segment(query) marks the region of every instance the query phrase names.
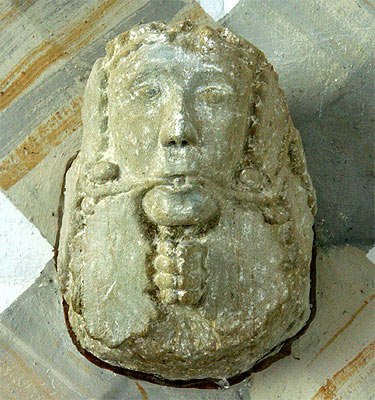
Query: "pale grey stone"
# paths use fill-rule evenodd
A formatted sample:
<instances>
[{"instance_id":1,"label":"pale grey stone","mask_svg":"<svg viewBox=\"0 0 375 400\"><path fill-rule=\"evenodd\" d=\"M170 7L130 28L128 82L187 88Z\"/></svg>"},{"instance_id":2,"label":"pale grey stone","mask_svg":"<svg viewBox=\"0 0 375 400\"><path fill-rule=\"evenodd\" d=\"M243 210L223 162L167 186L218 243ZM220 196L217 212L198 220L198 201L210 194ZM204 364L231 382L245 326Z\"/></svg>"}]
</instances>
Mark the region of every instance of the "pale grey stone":
<instances>
[{"instance_id":1,"label":"pale grey stone","mask_svg":"<svg viewBox=\"0 0 375 400\"><path fill-rule=\"evenodd\" d=\"M86 88L83 111L83 139L81 151L67 172L64 210L58 255L58 272L70 327L80 347L109 365L153 375L169 380L225 379L246 371L278 345L301 330L309 316L310 267L313 238L312 226L316 203L299 135L292 123L275 73L261 51L226 29L215 30L187 22L172 26L154 23L139 26L119 36L108 45L106 57L96 62Z\"/></svg>"}]
</instances>

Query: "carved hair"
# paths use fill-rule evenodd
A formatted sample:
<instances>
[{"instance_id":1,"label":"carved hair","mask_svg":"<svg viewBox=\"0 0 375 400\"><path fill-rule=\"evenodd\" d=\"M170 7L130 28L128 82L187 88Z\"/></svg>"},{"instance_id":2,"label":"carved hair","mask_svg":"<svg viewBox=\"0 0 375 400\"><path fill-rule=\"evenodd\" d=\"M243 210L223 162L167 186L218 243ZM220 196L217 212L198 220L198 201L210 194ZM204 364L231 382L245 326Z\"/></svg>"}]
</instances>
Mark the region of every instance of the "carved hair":
<instances>
[{"instance_id":1,"label":"carved hair","mask_svg":"<svg viewBox=\"0 0 375 400\"><path fill-rule=\"evenodd\" d=\"M168 25L161 23L152 23L138 26L118 36L106 46L106 56L96 62L88 82L85 95L91 101L84 101L82 113L84 124L82 154L90 163L103 159L110 143L110 136L108 130L108 102L107 89L110 72L121 60L144 45L162 41L197 52L204 54L212 53L225 55L229 52L247 67L252 78L253 102L249 111L250 120L244 155L238 172L236 189L245 191L250 189L260 193L269 191L279 181L285 167L285 159L289 160L288 173L292 173L300 178L302 187L306 190L311 211L315 214L315 196L311 181L306 169L306 163L301 141L298 132L293 126L282 90L278 87L278 76L261 51L245 40L235 35L227 29L221 27L217 29L197 25L188 20L177 25Z\"/></svg>"}]
</instances>

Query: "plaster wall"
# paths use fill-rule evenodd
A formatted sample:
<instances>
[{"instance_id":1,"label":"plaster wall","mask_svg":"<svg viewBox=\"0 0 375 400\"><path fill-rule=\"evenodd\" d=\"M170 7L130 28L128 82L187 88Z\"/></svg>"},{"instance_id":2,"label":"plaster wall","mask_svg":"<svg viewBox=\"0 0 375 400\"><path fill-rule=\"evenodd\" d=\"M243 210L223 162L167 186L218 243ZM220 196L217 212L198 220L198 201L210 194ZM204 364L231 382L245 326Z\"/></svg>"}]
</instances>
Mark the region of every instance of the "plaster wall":
<instances>
[{"instance_id":1,"label":"plaster wall","mask_svg":"<svg viewBox=\"0 0 375 400\"><path fill-rule=\"evenodd\" d=\"M201 6L206 12L208 14L216 21L220 20L222 18L227 14L236 6L239 1L240 0L198 0L198 2Z\"/></svg>"},{"instance_id":2,"label":"plaster wall","mask_svg":"<svg viewBox=\"0 0 375 400\"><path fill-rule=\"evenodd\" d=\"M40 234L36 227L30 222L25 217L6 197L3 193L0 192L0 217L1 221L0 228L0 313L4 310L25 290L32 284L52 256L52 247Z\"/></svg>"}]
</instances>

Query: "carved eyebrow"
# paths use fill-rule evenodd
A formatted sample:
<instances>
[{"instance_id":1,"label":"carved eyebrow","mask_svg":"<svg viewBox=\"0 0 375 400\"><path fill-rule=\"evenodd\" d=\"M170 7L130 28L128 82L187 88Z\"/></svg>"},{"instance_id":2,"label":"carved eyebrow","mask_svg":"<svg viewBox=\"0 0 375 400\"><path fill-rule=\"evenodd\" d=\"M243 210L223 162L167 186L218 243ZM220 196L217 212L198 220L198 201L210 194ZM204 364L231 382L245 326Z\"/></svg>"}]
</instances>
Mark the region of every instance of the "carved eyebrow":
<instances>
[{"instance_id":1,"label":"carved eyebrow","mask_svg":"<svg viewBox=\"0 0 375 400\"><path fill-rule=\"evenodd\" d=\"M210 86L218 88L222 88L227 90L231 92L235 92L235 87L233 77L226 73L217 71L207 70L208 71L203 71L196 74L191 82L193 86L196 85L196 87Z\"/></svg>"},{"instance_id":2,"label":"carved eyebrow","mask_svg":"<svg viewBox=\"0 0 375 400\"><path fill-rule=\"evenodd\" d=\"M204 71L200 71L193 75L189 85L194 90L200 91L210 87L220 90L224 90L230 93L234 93L235 89L233 77L226 73L216 70L208 69ZM156 83L161 83L161 79L163 75L171 73L170 68L160 68L156 70L153 65L149 65L139 72L134 71L134 73L130 75L128 83L129 89L143 83L151 82Z\"/></svg>"},{"instance_id":3,"label":"carved eyebrow","mask_svg":"<svg viewBox=\"0 0 375 400\"><path fill-rule=\"evenodd\" d=\"M155 69L155 65L151 65L146 67L146 68L139 72L134 72L129 80L130 82L130 86L132 86L135 84L141 83L150 79L154 79L157 78L158 80L163 73L168 73L167 69L161 68Z\"/></svg>"},{"instance_id":4,"label":"carved eyebrow","mask_svg":"<svg viewBox=\"0 0 375 400\"><path fill-rule=\"evenodd\" d=\"M135 75L131 80L130 78L129 87L133 87L140 84L151 80L155 80L155 74L153 74L151 70L147 71L144 71Z\"/></svg>"},{"instance_id":5,"label":"carved eyebrow","mask_svg":"<svg viewBox=\"0 0 375 400\"><path fill-rule=\"evenodd\" d=\"M215 82L210 82L208 81L197 87L196 92L199 93L204 91L210 88L213 89L224 91L228 93L233 93L235 92L234 88L230 85L226 83L222 82L218 82L214 81Z\"/></svg>"}]
</instances>

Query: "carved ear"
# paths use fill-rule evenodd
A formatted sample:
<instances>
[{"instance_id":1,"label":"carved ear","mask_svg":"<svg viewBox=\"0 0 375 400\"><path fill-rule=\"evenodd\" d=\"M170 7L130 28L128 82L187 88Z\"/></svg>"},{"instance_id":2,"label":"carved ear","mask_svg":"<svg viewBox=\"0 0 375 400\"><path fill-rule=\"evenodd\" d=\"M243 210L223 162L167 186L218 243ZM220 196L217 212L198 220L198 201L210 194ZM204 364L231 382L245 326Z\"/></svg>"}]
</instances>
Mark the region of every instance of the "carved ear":
<instances>
[{"instance_id":1,"label":"carved ear","mask_svg":"<svg viewBox=\"0 0 375 400\"><path fill-rule=\"evenodd\" d=\"M108 111L107 82L108 78L106 73L102 67L103 59L98 59L95 63L91 73L85 90L82 111L83 133L81 152L81 156L88 162L96 162L102 157L108 146L108 133L107 129L108 123Z\"/></svg>"},{"instance_id":2,"label":"carved ear","mask_svg":"<svg viewBox=\"0 0 375 400\"><path fill-rule=\"evenodd\" d=\"M94 164L93 164L89 174L89 179L93 182L98 184L102 184L117 179L119 175L119 169L118 165L111 162L105 161L100 161Z\"/></svg>"}]
</instances>

